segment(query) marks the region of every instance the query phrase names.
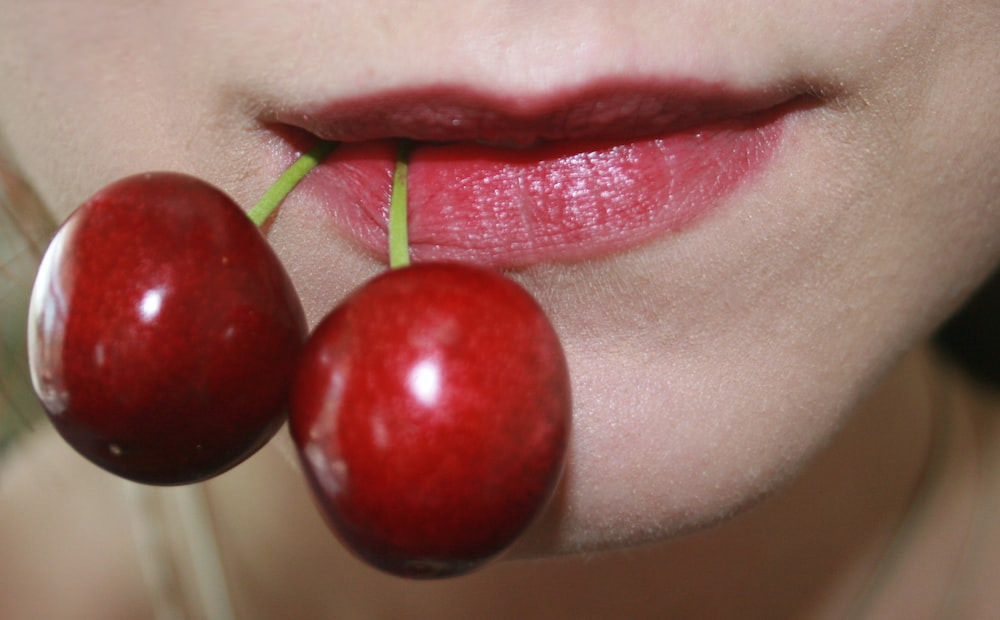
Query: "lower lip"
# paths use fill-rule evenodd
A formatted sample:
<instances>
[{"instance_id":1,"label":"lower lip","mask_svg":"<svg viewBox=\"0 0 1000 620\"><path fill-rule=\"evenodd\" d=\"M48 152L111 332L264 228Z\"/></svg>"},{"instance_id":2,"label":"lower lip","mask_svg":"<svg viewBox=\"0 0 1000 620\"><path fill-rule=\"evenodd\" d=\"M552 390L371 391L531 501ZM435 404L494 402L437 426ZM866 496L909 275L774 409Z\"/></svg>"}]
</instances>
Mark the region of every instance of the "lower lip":
<instances>
[{"instance_id":1,"label":"lower lip","mask_svg":"<svg viewBox=\"0 0 1000 620\"><path fill-rule=\"evenodd\" d=\"M625 251L665 235L682 231L717 208L765 167L779 146L786 114L772 111L622 144L565 141L523 149L509 149L466 143L437 145L418 143L411 153L409 173L409 236L412 260L459 260L500 268L516 268L538 263L579 261ZM343 231L385 261L387 254L387 221L397 142L386 140L343 144L306 179L301 191L325 206Z\"/></svg>"}]
</instances>

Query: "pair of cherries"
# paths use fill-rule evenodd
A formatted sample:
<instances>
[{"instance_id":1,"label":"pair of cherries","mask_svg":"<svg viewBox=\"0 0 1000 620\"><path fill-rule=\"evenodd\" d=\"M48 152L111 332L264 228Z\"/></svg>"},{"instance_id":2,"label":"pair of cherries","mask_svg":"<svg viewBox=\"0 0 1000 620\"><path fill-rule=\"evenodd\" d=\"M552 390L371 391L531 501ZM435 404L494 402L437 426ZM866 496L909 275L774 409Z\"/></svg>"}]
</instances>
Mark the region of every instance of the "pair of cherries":
<instances>
[{"instance_id":1,"label":"pair of cherries","mask_svg":"<svg viewBox=\"0 0 1000 620\"><path fill-rule=\"evenodd\" d=\"M29 360L34 386L57 431L83 456L112 473L142 483L172 485L202 481L232 468L267 442L287 418L310 486L331 528L355 554L388 573L415 577L450 576L475 569L510 545L547 503L561 471L569 427L570 393L566 363L560 343L544 312L525 290L501 274L473 266L451 263L405 264L380 274L350 294L309 335L303 311L291 280L257 226L329 147L305 157L274 186L268 207L252 209L250 219L228 195L195 177L173 173L150 173L122 179L102 189L73 212L54 237L40 265L29 308ZM393 194L405 203L405 165L399 165Z\"/></svg>"}]
</instances>

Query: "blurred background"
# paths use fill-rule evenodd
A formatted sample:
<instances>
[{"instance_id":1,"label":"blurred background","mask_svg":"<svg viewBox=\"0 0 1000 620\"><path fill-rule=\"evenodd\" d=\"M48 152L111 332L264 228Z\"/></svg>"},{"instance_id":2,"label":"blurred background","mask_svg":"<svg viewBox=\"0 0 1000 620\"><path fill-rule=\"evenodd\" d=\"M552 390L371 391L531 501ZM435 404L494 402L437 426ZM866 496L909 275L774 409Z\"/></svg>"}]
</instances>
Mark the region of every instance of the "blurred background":
<instances>
[{"instance_id":1,"label":"blurred background","mask_svg":"<svg viewBox=\"0 0 1000 620\"><path fill-rule=\"evenodd\" d=\"M26 339L25 324L31 285L43 250L54 229L54 223L50 221L33 193L5 163L4 158L0 157L0 461L6 456L16 436L27 431L41 422L42 410L32 391L26 363Z\"/></svg>"}]
</instances>

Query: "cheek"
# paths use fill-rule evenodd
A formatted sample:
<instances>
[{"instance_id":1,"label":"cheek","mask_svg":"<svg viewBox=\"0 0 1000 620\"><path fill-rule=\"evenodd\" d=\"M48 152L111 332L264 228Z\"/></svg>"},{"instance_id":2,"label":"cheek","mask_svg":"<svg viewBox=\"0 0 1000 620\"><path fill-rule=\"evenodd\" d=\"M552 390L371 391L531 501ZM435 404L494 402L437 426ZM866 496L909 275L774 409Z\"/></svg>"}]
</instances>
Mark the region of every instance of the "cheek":
<instances>
[{"instance_id":1,"label":"cheek","mask_svg":"<svg viewBox=\"0 0 1000 620\"><path fill-rule=\"evenodd\" d=\"M137 11L131 3L109 0L82 3L48 0L30 5L5 2L0 30L0 59L5 70L0 73L0 129L21 170L59 221L88 196L111 181L140 171L165 170L185 172L223 184L226 179L246 179L248 159L239 157L247 141L245 120L233 118L234 110L220 107L217 64L204 61L225 44L222 38L208 45L185 36L187 20L196 19L195 3L154 3Z\"/></svg>"}]
</instances>

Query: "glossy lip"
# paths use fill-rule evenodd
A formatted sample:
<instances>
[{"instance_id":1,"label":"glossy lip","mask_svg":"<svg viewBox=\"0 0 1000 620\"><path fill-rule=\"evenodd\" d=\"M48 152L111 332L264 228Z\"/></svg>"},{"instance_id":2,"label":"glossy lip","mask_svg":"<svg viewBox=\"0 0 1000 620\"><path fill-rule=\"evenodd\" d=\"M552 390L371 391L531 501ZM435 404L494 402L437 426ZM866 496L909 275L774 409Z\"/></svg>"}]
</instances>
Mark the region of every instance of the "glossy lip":
<instances>
[{"instance_id":1,"label":"glossy lip","mask_svg":"<svg viewBox=\"0 0 1000 620\"><path fill-rule=\"evenodd\" d=\"M382 259L386 258L388 206L398 136L416 140L410 159L409 210L411 254L414 260L463 260L500 268L515 268L543 262L572 262L624 251L665 235L681 231L724 203L725 199L764 168L780 145L786 118L802 101L782 93L760 94L737 93L722 86L688 82L663 85L603 85L542 99L501 98L443 88L394 93L285 111L266 120L305 130L309 134L282 131L301 147L316 136L345 142L306 179L299 191L323 204L343 231Z\"/></svg>"}]
</instances>

